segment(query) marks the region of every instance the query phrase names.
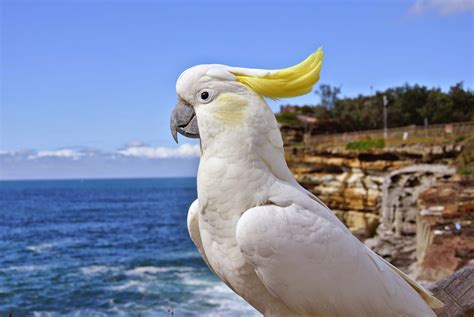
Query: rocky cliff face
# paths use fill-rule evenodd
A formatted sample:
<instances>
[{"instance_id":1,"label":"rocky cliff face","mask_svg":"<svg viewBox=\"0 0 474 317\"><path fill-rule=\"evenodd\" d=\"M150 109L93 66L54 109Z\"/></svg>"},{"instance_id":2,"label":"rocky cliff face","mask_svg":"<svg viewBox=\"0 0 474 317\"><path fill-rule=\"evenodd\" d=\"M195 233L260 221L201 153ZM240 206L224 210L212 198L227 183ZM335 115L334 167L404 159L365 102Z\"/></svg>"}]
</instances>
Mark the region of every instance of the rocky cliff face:
<instances>
[{"instance_id":1,"label":"rocky cliff face","mask_svg":"<svg viewBox=\"0 0 474 317\"><path fill-rule=\"evenodd\" d=\"M381 223L377 229L376 234L373 238L366 241L369 246L392 263L403 270L408 271L410 265L416 261L417 240L421 241L427 233L417 230L420 228L418 218L421 212L417 204L420 194L427 190L437 182L442 179L451 179L455 173L455 169L449 166L437 164L415 164L392 172L387 175L382 190L382 204L380 209ZM432 232L431 227L425 229Z\"/></svg>"},{"instance_id":2,"label":"rocky cliff face","mask_svg":"<svg viewBox=\"0 0 474 317\"><path fill-rule=\"evenodd\" d=\"M461 150L461 146L446 145L427 147L413 146L378 149L363 151L353 151L338 147L327 149L310 149L303 147L297 147L287 146L286 151L287 161L291 169L300 183L317 195L357 234L361 237L368 237L373 235L379 221L382 198L382 189L385 179L390 172L412 165L422 163L443 163L448 164Z\"/></svg>"},{"instance_id":3,"label":"rocky cliff face","mask_svg":"<svg viewBox=\"0 0 474 317\"><path fill-rule=\"evenodd\" d=\"M416 272L421 279L436 280L452 272L474 257L474 246L465 241L472 241L472 207L474 203L474 190L472 184L464 185L453 166L453 161L462 150L462 145L412 145L362 151L347 150L340 147L322 149L300 146L286 146L286 155L289 166L300 183L323 200L350 229L357 236L380 254L407 272ZM447 206L434 205L429 197L439 196L439 191L447 190L448 183L459 189L454 197L462 203L449 202ZM449 260L437 261L432 260L450 248L455 251L450 251ZM442 208L443 212L435 218L429 213ZM460 231L452 233L446 226L458 228L461 223ZM445 216L449 214L457 217Z\"/></svg>"},{"instance_id":4,"label":"rocky cliff face","mask_svg":"<svg viewBox=\"0 0 474 317\"><path fill-rule=\"evenodd\" d=\"M466 265L474 264L474 181L460 179L455 176L450 178L443 178L438 180L429 188L420 194L417 201L417 244L417 261L412 268L414 273L419 279L430 280L438 280Z\"/></svg>"}]
</instances>

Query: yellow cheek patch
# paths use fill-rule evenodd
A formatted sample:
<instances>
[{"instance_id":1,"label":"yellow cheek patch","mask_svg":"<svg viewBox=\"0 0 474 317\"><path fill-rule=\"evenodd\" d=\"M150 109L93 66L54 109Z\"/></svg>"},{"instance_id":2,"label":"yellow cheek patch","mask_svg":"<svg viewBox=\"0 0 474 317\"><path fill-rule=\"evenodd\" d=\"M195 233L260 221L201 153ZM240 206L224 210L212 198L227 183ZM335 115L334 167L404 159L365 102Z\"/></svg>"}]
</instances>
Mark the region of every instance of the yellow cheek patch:
<instances>
[{"instance_id":1,"label":"yellow cheek patch","mask_svg":"<svg viewBox=\"0 0 474 317\"><path fill-rule=\"evenodd\" d=\"M224 124L230 126L238 124L242 122L246 119L248 106L248 102L246 98L242 96L236 94L230 93L226 93L219 96L214 103L213 107L215 117Z\"/></svg>"}]
</instances>

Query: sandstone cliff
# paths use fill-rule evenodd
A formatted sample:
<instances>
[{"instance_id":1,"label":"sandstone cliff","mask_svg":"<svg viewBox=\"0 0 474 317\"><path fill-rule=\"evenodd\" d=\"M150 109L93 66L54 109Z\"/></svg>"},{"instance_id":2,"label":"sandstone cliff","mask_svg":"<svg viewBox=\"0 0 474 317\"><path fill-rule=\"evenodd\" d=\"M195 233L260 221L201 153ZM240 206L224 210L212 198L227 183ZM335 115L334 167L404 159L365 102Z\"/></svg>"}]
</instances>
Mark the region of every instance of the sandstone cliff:
<instances>
[{"instance_id":1,"label":"sandstone cliff","mask_svg":"<svg viewBox=\"0 0 474 317\"><path fill-rule=\"evenodd\" d=\"M349 228L357 236L372 248L397 266L421 279L434 281L448 275L466 264L474 261L474 183L459 174L455 166L456 159L463 153L464 145L460 142L455 142L440 144L403 144L365 150L349 150L342 146L306 146L300 130L282 129L286 145L285 150L289 166L300 183L323 200Z\"/></svg>"}]
</instances>

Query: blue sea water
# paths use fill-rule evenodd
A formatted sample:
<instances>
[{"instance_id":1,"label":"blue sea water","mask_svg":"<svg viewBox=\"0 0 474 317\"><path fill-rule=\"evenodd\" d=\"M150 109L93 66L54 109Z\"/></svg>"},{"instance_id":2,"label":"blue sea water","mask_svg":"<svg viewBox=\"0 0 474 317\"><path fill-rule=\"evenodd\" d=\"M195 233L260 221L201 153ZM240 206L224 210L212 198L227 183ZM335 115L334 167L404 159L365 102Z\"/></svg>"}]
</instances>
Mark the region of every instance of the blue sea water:
<instances>
[{"instance_id":1,"label":"blue sea water","mask_svg":"<svg viewBox=\"0 0 474 317\"><path fill-rule=\"evenodd\" d=\"M42 181L0 181L0 316L80 316L256 316L256 312L215 277L208 269L189 238L186 226L187 209L196 196L196 180L192 178L174 179L80 180Z\"/></svg>"}]
</instances>

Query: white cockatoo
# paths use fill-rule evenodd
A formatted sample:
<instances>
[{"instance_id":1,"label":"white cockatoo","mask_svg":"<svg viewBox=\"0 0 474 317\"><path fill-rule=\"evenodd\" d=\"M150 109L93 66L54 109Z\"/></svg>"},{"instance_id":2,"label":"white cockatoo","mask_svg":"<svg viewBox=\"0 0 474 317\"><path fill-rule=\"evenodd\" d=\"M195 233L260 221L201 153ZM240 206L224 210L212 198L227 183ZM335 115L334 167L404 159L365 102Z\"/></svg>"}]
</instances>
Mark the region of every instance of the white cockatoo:
<instances>
[{"instance_id":1,"label":"white cockatoo","mask_svg":"<svg viewBox=\"0 0 474 317\"><path fill-rule=\"evenodd\" d=\"M215 64L195 66L183 72L177 80L176 89L179 101L172 113L171 126L173 136L177 142L177 133L201 139L201 155L197 180L198 198L189 208L187 223L191 238L210 269L229 287L265 316L406 316L435 316L432 309L442 306L441 302L421 286L372 251L357 239L319 199L299 185L287 166L284 155L282 138L274 115L265 101L265 97L274 99L297 96L309 93L319 78L324 53L319 49L299 64L285 69L275 70L248 69Z\"/></svg>"}]
</instances>

